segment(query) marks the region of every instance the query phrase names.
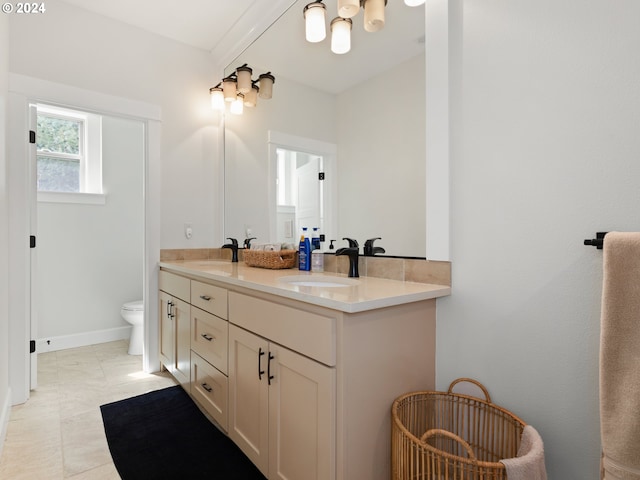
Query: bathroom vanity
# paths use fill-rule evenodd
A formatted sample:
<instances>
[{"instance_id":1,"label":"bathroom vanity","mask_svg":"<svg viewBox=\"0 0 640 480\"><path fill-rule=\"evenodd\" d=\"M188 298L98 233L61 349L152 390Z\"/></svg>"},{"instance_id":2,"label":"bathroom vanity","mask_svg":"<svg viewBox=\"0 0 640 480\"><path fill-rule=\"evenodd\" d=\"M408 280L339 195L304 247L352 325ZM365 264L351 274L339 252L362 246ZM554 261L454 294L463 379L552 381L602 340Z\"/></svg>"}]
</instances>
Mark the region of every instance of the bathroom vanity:
<instances>
[{"instance_id":1,"label":"bathroom vanity","mask_svg":"<svg viewBox=\"0 0 640 480\"><path fill-rule=\"evenodd\" d=\"M265 270L222 261L161 261L159 281L160 297L160 360L190 394L269 479L294 479L381 480L390 478L390 410L393 400L404 392L435 388L435 298L450 294L450 286L394 281L371 277L352 279L333 274L303 273L296 270Z\"/></svg>"}]
</instances>

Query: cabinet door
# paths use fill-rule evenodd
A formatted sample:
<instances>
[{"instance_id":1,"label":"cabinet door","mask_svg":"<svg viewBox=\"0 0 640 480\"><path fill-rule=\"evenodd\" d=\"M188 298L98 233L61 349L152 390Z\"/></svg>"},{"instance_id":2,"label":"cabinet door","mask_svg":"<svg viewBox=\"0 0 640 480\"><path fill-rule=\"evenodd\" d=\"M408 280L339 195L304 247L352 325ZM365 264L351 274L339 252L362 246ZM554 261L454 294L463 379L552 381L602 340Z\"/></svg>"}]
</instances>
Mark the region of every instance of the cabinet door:
<instances>
[{"instance_id":1,"label":"cabinet door","mask_svg":"<svg viewBox=\"0 0 640 480\"><path fill-rule=\"evenodd\" d=\"M159 295L159 322L160 326L159 337L159 352L160 360L167 370L173 373L173 366L175 362L175 338L172 319L170 315L171 313L171 302L172 296L160 290Z\"/></svg>"},{"instance_id":2,"label":"cabinet door","mask_svg":"<svg viewBox=\"0 0 640 480\"><path fill-rule=\"evenodd\" d=\"M191 323L190 308L190 304L173 297L173 319L175 331L175 359L173 375L182 385L189 392L190 376L190 327Z\"/></svg>"},{"instance_id":3,"label":"cabinet door","mask_svg":"<svg viewBox=\"0 0 640 480\"><path fill-rule=\"evenodd\" d=\"M229 325L229 436L266 477L268 474L268 383L267 379L268 359L268 343L263 339L233 325Z\"/></svg>"},{"instance_id":4,"label":"cabinet door","mask_svg":"<svg viewBox=\"0 0 640 480\"><path fill-rule=\"evenodd\" d=\"M326 480L335 479L335 369L325 366L278 345L269 344L272 361L271 367L273 378L269 390L269 479L286 479Z\"/></svg>"}]
</instances>

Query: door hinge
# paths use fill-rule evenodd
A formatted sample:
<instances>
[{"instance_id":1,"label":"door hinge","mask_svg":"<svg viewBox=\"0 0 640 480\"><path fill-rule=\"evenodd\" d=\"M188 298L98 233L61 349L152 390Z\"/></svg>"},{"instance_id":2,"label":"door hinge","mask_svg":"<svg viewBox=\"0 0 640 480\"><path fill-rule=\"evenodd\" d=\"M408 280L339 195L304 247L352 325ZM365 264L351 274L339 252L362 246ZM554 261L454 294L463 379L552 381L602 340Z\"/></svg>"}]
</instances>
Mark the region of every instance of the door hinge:
<instances>
[{"instance_id":1,"label":"door hinge","mask_svg":"<svg viewBox=\"0 0 640 480\"><path fill-rule=\"evenodd\" d=\"M29 132L29 143L34 144L36 143L36 132L31 130Z\"/></svg>"},{"instance_id":2,"label":"door hinge","mask_svg":"<svg viewBox=\"0 0 640 480\"><path fill-rule=\"evenodd\" d=\"M35 353L36 351L36 341L34 340L30 340L30 353Z\"/></svg>"},{"instance_id":3,"label":"door hinge","mask_svg":"<svg viewBox=\"0 0 640 480\"><path fill-rule=\"evenodd\" d=\"M36 236L32 235L30 237L30 248L36 248Z\"/></svg>"},{"instance_id":4,"label":"door hinge","mask_svg":"<svg viewBox=\"0 0 640 480\"><path fill-rule=\"evenodd\" d=\"M319 172L318 177L320 181L324 180L325 178L325 173L323 172Z\"/></svg>"}]
</instances>

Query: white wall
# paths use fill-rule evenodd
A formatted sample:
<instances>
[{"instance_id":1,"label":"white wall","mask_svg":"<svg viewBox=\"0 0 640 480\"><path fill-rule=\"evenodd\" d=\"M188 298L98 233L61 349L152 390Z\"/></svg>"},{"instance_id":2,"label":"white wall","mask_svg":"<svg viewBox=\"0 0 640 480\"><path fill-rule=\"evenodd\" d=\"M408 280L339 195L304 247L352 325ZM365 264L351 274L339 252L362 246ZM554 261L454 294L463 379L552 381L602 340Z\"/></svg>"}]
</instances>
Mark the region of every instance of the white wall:
<instances>
[{"instance_id":1,"label":"white wall","mask_svg":"<svg viewBox=\"0 0 640 480\"><path fill-rule=\"evenodd\" d=\"M338 95L338 109L336 117L339 151L338 178L338 196L340 204L349 207L341 209L338 218L339 237L346 236L358 239L363 246L366 239L383 236L376 244L385 248L387 254L425 257L426 216L425 205L425 60L424 55L419 55L378 76ZM401 75L401 96L392 95L392 90L398 83Z\"/></svg>"},{"instance_id":2,"label":"white wall","mask_svg":"<svg viewBox=\"0 0 640 480\"><path fill-rule=\"evenodd\" d=\"M160 243L162 248L183 248L210 247L216 234L214 219L216 215L214 200L216 194L217 120L211 111L208 90L214 84L213 65L208 52L187 46L55 0L47 1L47 15L12 15L10 19L9 68L11 72L157 105L162 108L162 222ZM188 241L182 232L185 221L193 225L193 237Z\"/></svg>"},{"instance_id":3,"label":"white wall","mask_svg":"<svg viewBox=\"0 0 640 480\"><path fill-rule=\"evenodd\" d=\"M102 120L102 145L103 185L106 196L106 205L96 205L38 202L38 293L37 298L38 338L45 340L56 337L129 326L120 316L120 308L124 302L143 299L143 201L144 135L142 122L126 119L104 116Z\"/></svg>"},{"instance_id":4,"label":"white wall","mask_svg":"<svg viewBox=\"0 0 640 480\"><path fill-rule=\"evenodd\" d=\"M5 437L10 405L9 380L9 365L8 296L8 202L7 185L6 128L8 83L8 24L7 15L1 15L0 20L0 455Z\"/></svg>"},{"instance_id":5,"label":"white wall","mask_svg":"<svg viewBox=\"0 0 640 480\"><path fill-rule=\"evenodd\" d=\"M640 57L639 2L633 0L607 1L460 0L452 2L454 34L450 59L452 66L452 241L453 295L438 302L437 387L444 390L453 378L471 375L487 385L495 402L515 412L541 432L545 443L549 479L599 479L600 436L599 432L598 369L602 252L581 244L600 230L638 230L640 198Z\"/></svg>"}]
</instances>

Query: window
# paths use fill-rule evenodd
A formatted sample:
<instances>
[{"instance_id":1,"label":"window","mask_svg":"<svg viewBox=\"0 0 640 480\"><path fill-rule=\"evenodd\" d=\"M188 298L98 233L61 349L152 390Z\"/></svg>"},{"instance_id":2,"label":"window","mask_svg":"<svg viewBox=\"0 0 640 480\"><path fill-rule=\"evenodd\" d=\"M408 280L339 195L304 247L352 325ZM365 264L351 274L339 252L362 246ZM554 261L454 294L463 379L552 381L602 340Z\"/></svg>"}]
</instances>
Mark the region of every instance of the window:
<instances>
[{"instance_id":1,"label":"window","mask_svg":"<svg viewBox=\"0 0 640 480\"><path fill-rule=\"evenodd\" d=\"M102 194L101 128L101 117L95 114L46 105L37 104L37 128L36 137L37 159L37 188L39 192L52 192Z\"/></svg>"}]
</instances>

